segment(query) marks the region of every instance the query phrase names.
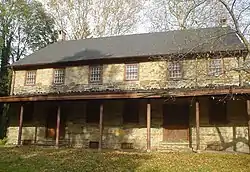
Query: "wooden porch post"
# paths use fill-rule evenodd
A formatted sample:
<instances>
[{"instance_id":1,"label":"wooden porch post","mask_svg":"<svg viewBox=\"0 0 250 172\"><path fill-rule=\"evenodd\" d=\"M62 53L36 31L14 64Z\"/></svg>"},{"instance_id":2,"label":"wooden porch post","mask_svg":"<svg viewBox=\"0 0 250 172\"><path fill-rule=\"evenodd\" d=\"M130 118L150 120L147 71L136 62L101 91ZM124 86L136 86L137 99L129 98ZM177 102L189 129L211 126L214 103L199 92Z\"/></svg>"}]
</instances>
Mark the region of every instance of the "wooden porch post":
<instances>
[{"instance_id":1,"label":"wooden porch post","mask_svg":"<svg viewBox=\"0 0 250 172\"><path fill-rule=\"evenodd\" d=\"M57 112L57 118L56 133L56 147L59 148L59 144L60 132L60 121L61 113L61 109L60 105L58 105Z\"/></svg>"},{"instance_id":2,"label":"wooden porch post","mask_svg":"<svg viewBox=\"0 0 250 172\"><path fill-rule=\"evenodd\" d=\"M19 123L18 138L18 144L20 147L21 143L22 135L23 119L23 114L24 108L23 104L21 104L20 111L19 119Z\"/></svg>"},{"instance_id":3,"label":"wooden porch post","mask_svg":"<svg viewBox=\"0 0 250 172\"><path fill-rule=\"evenodd\" d=\"M249 152L250 154L250 100L247 100L247 107L248 121L248 140Z\"/></svg>"},{"instance_id":4,"label":"wooden porch post","mask_svg":"<svg viewBox=\"0 0 250 172\"><path fill-rule=\"evenodd\" d=\"M199 120L200 116L199 103L200 102L196 101L196 151L199 152L200 148L200 118Z\"/></svg>"},{"instance_id":5,"label":"wooden porch post","mask_svg":"<svg viewBox=\"0 0 250 172\"><path fill-rule=\"evenodd\" d=\"M100 113L99 128L99 142L98 151L101 151L102 149L102 142L103 128L103 103L101 103L100 106Z\"/></svg>"},{"instance_id":6,"label":"wooden porch post","mask_svg":"<svg viewBox=\"0 0 250 172\"><path fill-rule=\"evenodd\" d=\"M148 100L147 107L147 151L150 152L151 150L151 107L150 100Z\"/></svg>"}]
</instances>

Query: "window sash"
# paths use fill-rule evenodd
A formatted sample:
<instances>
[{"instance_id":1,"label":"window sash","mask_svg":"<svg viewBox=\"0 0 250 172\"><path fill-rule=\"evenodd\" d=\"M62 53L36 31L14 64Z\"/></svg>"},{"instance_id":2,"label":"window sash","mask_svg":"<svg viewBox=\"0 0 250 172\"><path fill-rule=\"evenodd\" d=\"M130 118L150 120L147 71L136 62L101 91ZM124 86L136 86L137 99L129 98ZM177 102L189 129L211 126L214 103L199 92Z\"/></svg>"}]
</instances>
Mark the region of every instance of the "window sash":
<instances>
[{"instance_id":1,"label":"window sash","mask_svg":"<svg viewBox=\"0 0 250 172\"><path fill-rule=\"evenodd\" d=\"M125 79L128 80L138 80L138 64L126 64L125 69Z\"/></svg>"},{"instance_id":2,"label":"window sash","mask_svg":"<svg viewBox=\"0 0 250 172\"><path fill-rule=\"evenodd\" d=\"M54 72L54 84L63 84L64 83L65 75L65 69L55 69Z\"/></svg>"},{"instance_id":3,"label":"window sash","mask_svg":"<svg viewBox=\"0 0 250 172\"><path fill-rule=\"evenodd\" d=\"M169 69L168 67L169 71L169 78L176 79L182 78L182 74L181 63L178 61L171 61L173 62L169 62Z\"/></svg>"},{"instance_id":4,"label":"window sash","mask_svg":"<svg viewBox=\"0 0 250 172\"><path fill-rule=\"evenodd\" d=\"M209 73L207 73L211 76L218 76L222 74L222 59L210 59L209 62L209 67L208 65L209 69Z\"/></svg>"},{"instance_id":5,"label":"window sash","mask_svg":"<svg viewBox=\"0 0 250 172\"><path fill-rule=\"evenodd\" d=\"M89 81L92 82L101 82L102 72L102 67L100 66L90 66L89 76L90 74L89 79Z\"/></svg>"},{"instance_id":6,"label":"window sash","mask_svg":"<svg viewBox=\"0 0 250 172\"><path fill-rule=\"evenodd\" d=\"M36 71L27 71L26 74L25 85L35 85L36 79Z\"/></svg>"}]
</instances>

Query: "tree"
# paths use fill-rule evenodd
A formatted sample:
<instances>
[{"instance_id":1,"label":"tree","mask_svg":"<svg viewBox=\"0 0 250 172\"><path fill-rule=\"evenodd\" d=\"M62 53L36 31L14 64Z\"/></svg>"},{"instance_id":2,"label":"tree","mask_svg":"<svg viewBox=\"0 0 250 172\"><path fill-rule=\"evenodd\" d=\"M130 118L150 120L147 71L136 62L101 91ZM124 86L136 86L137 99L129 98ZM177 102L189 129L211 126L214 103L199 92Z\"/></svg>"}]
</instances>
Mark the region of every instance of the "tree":
<instances>
[{"instance_id":1,"label":"tree","mask_svg":"<svg viewBox=\"0 0 250 172\"><path fill-rule=\"evenodd\" d=\"M179 30L213 27L221 27L230 26L233 30L232 32L236 33L247 49L246 53L250 53L249 49L250 27L250 1L246 0L192 0L186 1L180 0L176 1L170 0L152 0L154 2L149 5L147 18L149 22L149 27L147 28L151 31L160 31ZM229 57L233 57L230 63L238 64L233 67L224 66L224 72L212 79L210 84L205 86L214 89L217 87L213 84L213 80L220 79L223 77L226 81L228 76L227 77L226 73L236 72L236 75L239 75L239 86L245 85L242 78L247 78L246 72L249 73L250 63L248 59L250 56L242 58L241 56L236 56L234 52L230 51L222 53L216 53L217 57L225 57L225 53ZM206 68L201 60L201 56L209 61L212 57L210 52L203 54L197 56L199 57L193 56L193 63L188 63L188 70L195 71L196 75L192 77L188 77L188 82L182 85L183 88L199 87L196 84L198 80L202 80L202 77L208 74ZM181 61L190 53L181 54L181 48L179 53L172 58L177 62ZM218 40L226 35L222 32L215 36L210 34L211 40L204 40L207 41L211 41ZM160 59L167 61L171 60L171 56L164 56ZM195 46L187 51L191 53ZM168 91L163 93L156 93L159 94L168 94ZM172 42L175 42L174 37L173 38ZM203 46L202 42L199 46ZM165 69L166 65L162 68ZM204 67L199 67L203 65Z\"/></svg>"},{"instance_id":2,"label":"tree","mask_svg":"<svg viewBox=\"0 0 250 172\"><path fill-rule=\"evenodd\" d=\"M222 25L223 20L225 20L226 24L233 28L237 34L246 46L250 53L249 43L247 39L250 39L250 18L248 17L250 14L250 2L247 0L191 0L187 1L179 0L153 0L153 2L149 8L148 19L150 23L150 31L162 31L184 29L205 27L220 26Z\"/></svg>"},{"instance_id":3,"label":"tree","mask_svg":"<svg viewBox=\"0 0 250 172\"><path fill-rule=\"evenodd\" d=\"M250 54L250 44L248 40L247 39L250 35L250 21L249 17L250 13L250 1L246 0L241 0L243 1L238 0L228 1L222 0L218 0L225 8L228 13L228 17L229 15L231 22L232 20L232 25L235 30L236 33L240 38L245 45L247 49L247 50Z\"/></svg>"},{"instance_id":4,"label":"tree","mask_svg":"<svg viewBox=\"0 0 250 172\"><path fill-rule=\"evenodd\" d=\"M0 68L0 96L5 96L9 94L10 80L10 72L7 66L10 62L14 62L18 60L32 51L42 48L51 43L55 42L57 34L54 28L54 21L50 16L46 14L42 6L39 2L33 1L17 0L19 1L1 1L0 4ZM0 115L3 111L3 103L0 106ZM2 137L4 133L0 132L0 137Z\"/></svg>"},{"instance_id":5,"label":"tree","mask_svg":"<svg viewBox=\"0 0 250 172\"><path fill-rule=\"evenodd\" d=\"M45 3L47 10L53 15L59 29L63 30L66 32L68 39L82 39L90 37L95 37L115 35L119 35L124 34L131 33L135 30L139 20L139 14L142 8L142 0L103 0L66 0L68 1L60 0L47 0Z\"/></svg>"}]
</instances>

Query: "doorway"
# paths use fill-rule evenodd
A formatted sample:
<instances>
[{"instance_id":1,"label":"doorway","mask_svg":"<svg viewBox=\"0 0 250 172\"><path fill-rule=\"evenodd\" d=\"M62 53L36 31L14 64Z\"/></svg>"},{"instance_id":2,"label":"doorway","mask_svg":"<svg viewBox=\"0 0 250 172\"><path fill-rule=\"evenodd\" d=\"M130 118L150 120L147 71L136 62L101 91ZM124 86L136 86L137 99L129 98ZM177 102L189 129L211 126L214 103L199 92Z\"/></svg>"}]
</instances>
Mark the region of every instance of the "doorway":
<instances>
[{"instance_id":1,"label":"doorway","mask_svg":"<svg viewBox=\"0 0 250 172\"><path fill-rule=\"evenodd\" d=\"M48 109L47 117L46 122L46 138L49 139L55 140L56 138L57 119L57 107L55 106L56 107L52 107ZM60 139L64 139L65 133L65 119L63 114L61 113L60 123L59 136ZM62 113L62 110L61 111Z\"/></svg>"},{"instance_id":2,"label":"doorway","mask_svg":"<svg viewBox=\"0 0 250 172\"><path fill-rule=\"evenodd\" d=\"M190 112L189 105L187 104L179 104L175 103L177 104L165 104L163 107L163 141L176 142L188 141L189 139L189 110Z\"/></svg>"}]
</instances>

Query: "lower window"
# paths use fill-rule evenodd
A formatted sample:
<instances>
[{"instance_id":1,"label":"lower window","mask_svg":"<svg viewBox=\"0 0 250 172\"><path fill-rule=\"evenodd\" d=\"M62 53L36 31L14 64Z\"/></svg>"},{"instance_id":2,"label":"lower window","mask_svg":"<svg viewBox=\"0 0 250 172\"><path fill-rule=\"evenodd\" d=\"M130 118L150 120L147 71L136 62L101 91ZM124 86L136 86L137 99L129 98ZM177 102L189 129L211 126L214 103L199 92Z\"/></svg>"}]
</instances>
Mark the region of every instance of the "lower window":
<instances>
[{"instance_id":1,"label":"lower window","mask_svg":"<svg viewBox=\"0 0 250 172\"><path fill-rule=\"evenodd\" d=\"M227 116L227 103L223 101L211 100L210 99L209 110L209 123L212 124L224 124L228 123Z\"/></svg>"}]
</instances>

